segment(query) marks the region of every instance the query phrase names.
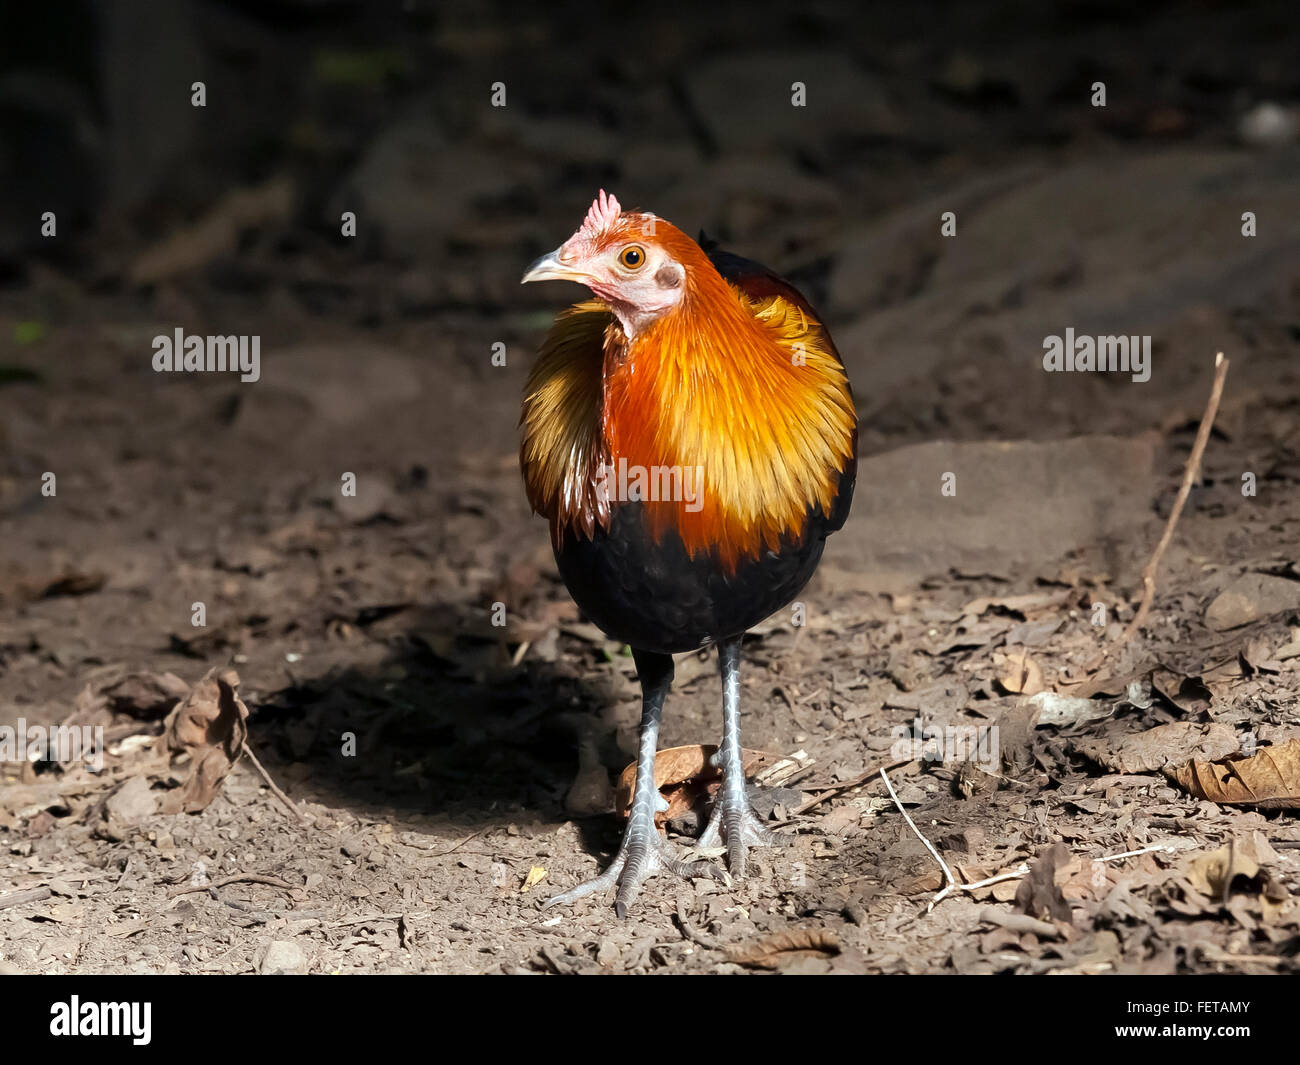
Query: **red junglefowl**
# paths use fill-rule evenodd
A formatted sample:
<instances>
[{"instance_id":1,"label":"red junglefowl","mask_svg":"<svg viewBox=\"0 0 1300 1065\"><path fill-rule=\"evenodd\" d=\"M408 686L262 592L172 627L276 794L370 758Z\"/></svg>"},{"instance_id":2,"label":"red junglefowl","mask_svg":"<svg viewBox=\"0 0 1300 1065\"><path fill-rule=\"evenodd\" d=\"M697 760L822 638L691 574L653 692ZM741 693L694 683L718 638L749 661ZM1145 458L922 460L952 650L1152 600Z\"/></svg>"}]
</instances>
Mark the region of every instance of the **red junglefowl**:
<instances>
[{"instance_id":1,"label":"red junglefowl","mask_svg":"<svg viewBox=\"0 0 1300 1065\"><path fill-rule=\"evenodd\" d=\"M579 228L562 246L531 264L522 281L575 280L597 296L560 313L528 378L523 401L521 463L530 505L548 520L558 569L580 610L613 639L630 644L644 695L631 815L617 856L600 876L548 901L549 907L617 886L615 910L622 918L649 876L664 870L680 876L723 876L712 863L676 860L656 828L654 814L665 806L653 781L661 709L673 678L673 654L717 644L723 688L723 734L715 760L723 779L699 846L725 846L730 873L743 877L748 846L771 842L746 796L739 727L739 666L744 632L794 599L816 570L828 534L844 525L850 506L856 470L857 419L849 382L831 339L805 299L790 285L754 261L704 249L674 226L650 214L626 211L602 190Z\"/></svg>"}]
</instances>

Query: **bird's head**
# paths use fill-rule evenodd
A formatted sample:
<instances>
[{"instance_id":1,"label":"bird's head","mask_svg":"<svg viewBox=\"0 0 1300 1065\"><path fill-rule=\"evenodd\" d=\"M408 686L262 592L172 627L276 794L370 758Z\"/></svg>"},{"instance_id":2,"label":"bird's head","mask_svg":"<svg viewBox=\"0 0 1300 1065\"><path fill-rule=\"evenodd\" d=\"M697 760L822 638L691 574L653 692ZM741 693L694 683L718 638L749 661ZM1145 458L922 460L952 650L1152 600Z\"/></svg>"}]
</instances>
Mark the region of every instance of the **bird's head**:
<instances>
[{"instance_id":1,"label":"bird's head","mask_svg":"<svg viewBox=\"0 0 1300 1065\"><path fill-rule=\"evenodd\" d=\"M523 275L522 283L546 280L572 280L584 285L608 303L622 324L625 332L631 339L647 325L679 305L687 287L687 258L694 253L704 258L697 245L670 224L651 214L623 211L615 197L601 190L580 227L562 246L536 260Z\"/></svg>"}]
</instances>

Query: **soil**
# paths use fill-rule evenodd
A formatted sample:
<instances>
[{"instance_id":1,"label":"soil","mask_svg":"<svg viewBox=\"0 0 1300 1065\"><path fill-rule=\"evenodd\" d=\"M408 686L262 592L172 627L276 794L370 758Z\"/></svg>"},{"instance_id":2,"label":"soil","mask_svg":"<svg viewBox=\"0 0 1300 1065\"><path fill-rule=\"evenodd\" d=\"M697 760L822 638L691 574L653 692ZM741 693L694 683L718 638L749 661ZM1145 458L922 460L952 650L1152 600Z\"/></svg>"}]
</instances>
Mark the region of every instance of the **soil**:
<instances>
[{"instance_id":1,"label":"soil","mask_svg":"<svg viewBox=\"0 0 1300 1065\"><path fill-rule=\"evenodd\" d=\"M323 204L398 200L408 176L366 156L438 82L340 119L357 146L321 188L290 158L290 207L240 172L226 178L263 198L232 244L194 234L197 217L232 225L216 194L150 228L132 214L85 237L74 263L30 255L0 297L0 725L57 723L77 712L106 727L104 767L0 762L0 970L23 972L1300 972L1300 799L1271 806L1209 801L1162 770L1288 742L1300 729L1300 282L1293 145L1269 149L1241 143L1240 100L1285 95L1291 50L1211 7L1179 26L1161 69L1141 57L1157 22L1104 39L1114 105L1103 114L1087 105L1089 28L1053 28L1070 61L1047 62L1039 25L1010 38L952 24L927 47L806 27L808 54L849 54L853 67L825 75L880 84L886 109L860 129L816 111L817 128L764 136L743 101L713 92L761 42L753 33L715 55L680 46L646 67L647 91L621 110L622 71L596 75L598 116L579 93L552 86L498 114L427 119L467 161L457 209L421 219L435 245L415 252L394 232L360 248L310 218ZM545 911L539 901L598 872L618 846L613 784L634 755L639 702L630 655L581 619L555 573L543 521L529 514L518 474L516 425L522 379L547 322L577 291L514 284L529 260L569 235L599 182L644 194L644 206L788 273L825 307L860 400L863 468L856 511L795 614L779 613L745 642L744 746L790 761L754 794L781 836L740 882L651 880L626 921L601 897ZM197 812L161 812L195 760L169 760L153 745L177 699L110 701L125 676L175 674L182 692L216 668L237 672L250 751ZM1052 328L1155 336L1152 380L1042 373L1042 339ZM1231 360L1222 406L1141 634L1124 639L1209 393L1216 349ZM151 341L175 330L261 336L261 380L153 371ZM718 742L721 695L713 657L682 655L660 738L663 748ZM485 48L532 71L559 31L538 23L527 42L446 32L437 47L473 74ZM915 721L998 749L926 759L908 737ZM919 830L963 882L1010 877L930 904L944 876ZM968 515L949 519L938 480L951 466ZM955 246L937 243L941 204L959 212ZM699 808L669 824L670 840L689 847ZM1012 456L1012 476L985 480L993 446ZM1269 224L1253 246L1238 231L1247 208ZM1147 759L1127 745L1171 724ZM1204 57L1190 41L1231 39L1223 56ZM143 776L140 805L108 800ZM1210 855L1227 846L1236 864L1216 877ZM1060 710L1039 692L1087 700ZM1041 467L1053 492L1025 489Z\"/></svg>"}]
</instances>

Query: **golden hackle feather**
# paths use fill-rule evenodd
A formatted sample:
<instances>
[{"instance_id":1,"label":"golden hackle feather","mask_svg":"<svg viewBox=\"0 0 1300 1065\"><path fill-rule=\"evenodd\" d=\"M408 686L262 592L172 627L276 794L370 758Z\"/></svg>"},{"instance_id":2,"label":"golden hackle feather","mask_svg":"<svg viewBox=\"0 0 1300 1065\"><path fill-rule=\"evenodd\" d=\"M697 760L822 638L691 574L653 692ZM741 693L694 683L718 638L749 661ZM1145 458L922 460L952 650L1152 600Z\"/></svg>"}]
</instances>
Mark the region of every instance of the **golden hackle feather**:
<instances>
[{"instance_id":1,"label":"golden hackle feather","mask_svg":"<svg viewBox=\"0 0 1300 1065\"><path fill-rule=\"evenodd\" d=\"M663 220L655 220L653 234L638 231L625 214L611 240L659 241L687 271L683 301L629 341L602 300L588 301L559 316L525 388L522 461L531 504L550 520L558 543L569 529L590 536L597 523L608 528L610 503L596 487L598 465L626 460L630 467L702 468L703 506L693 512L684 500L644 502L656 538L674 529L692 554L707 551L731 571L738 561L802 536L810 507L830 512L841 472L852 458L856 415L845 375L818 322L793 303L776 295L752 301L720 276L696 243Z\"/></svg>"},{"instance_id":2,"label":"golden hackle feather","mask_svg":"<svg viewBox=\"0 0 1300 1065\"><path fill-rule=\"evenodd\" d=\"M550 519L557 543L566 528L578 529L590 538L597 523L608 526L608 499L596 490L596 472L601 462L609 457L601 439L604 351L607 332L618 329L616 320L604 302L591 299L559 314L527 378L521 420L523 435L520 458L531 508Z\"/></svg>"}]
</instances>

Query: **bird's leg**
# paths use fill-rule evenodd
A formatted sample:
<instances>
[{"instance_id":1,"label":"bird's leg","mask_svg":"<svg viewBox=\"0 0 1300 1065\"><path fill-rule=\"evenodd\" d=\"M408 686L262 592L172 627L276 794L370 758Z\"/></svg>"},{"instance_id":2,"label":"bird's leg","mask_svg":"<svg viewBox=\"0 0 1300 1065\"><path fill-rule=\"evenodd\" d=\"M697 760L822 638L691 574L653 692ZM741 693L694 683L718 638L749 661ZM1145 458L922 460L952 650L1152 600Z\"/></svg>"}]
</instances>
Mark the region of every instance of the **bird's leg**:
<instances>
[{"instance_id":1,"label":"bird's leg","mask_svg":"<svg viewBox=\"0 0 1300 1065\"><path fill-rule=\"evenodd\" d=\"M723 690L723 714L724 722L722 743L711 761L723 771L722 785L715 799L709 821L697 844L708 849L726 844L728 869L733 876L744 877L747 848L751 845L771 845L773 835L761 822L750 806L746 793L740 738L739 709L739 670L743 635L719 642L719 661Z\"/></svg>"},{"instance_id":2,"label":"bird's leg","mask_svg":"<svg viewBox=\"0 0 1300 1065\"><path fill-rule=\"evenodd\" d=\"M617 885L615 911L618 917L624 917L647 879L662 869L681 877L706 876L722 879L721 871L711 863L700 861L686 862L672 857L655 824L654 814L667 808L655 783L655 758L662 707L673 678L673 661L669 655L634 650L633 654L643 689L643 704L635 785L629 820L619 850L611 864L597 877L546 901L544 908L567 903Z\"/></svg>"}]
</instances>

